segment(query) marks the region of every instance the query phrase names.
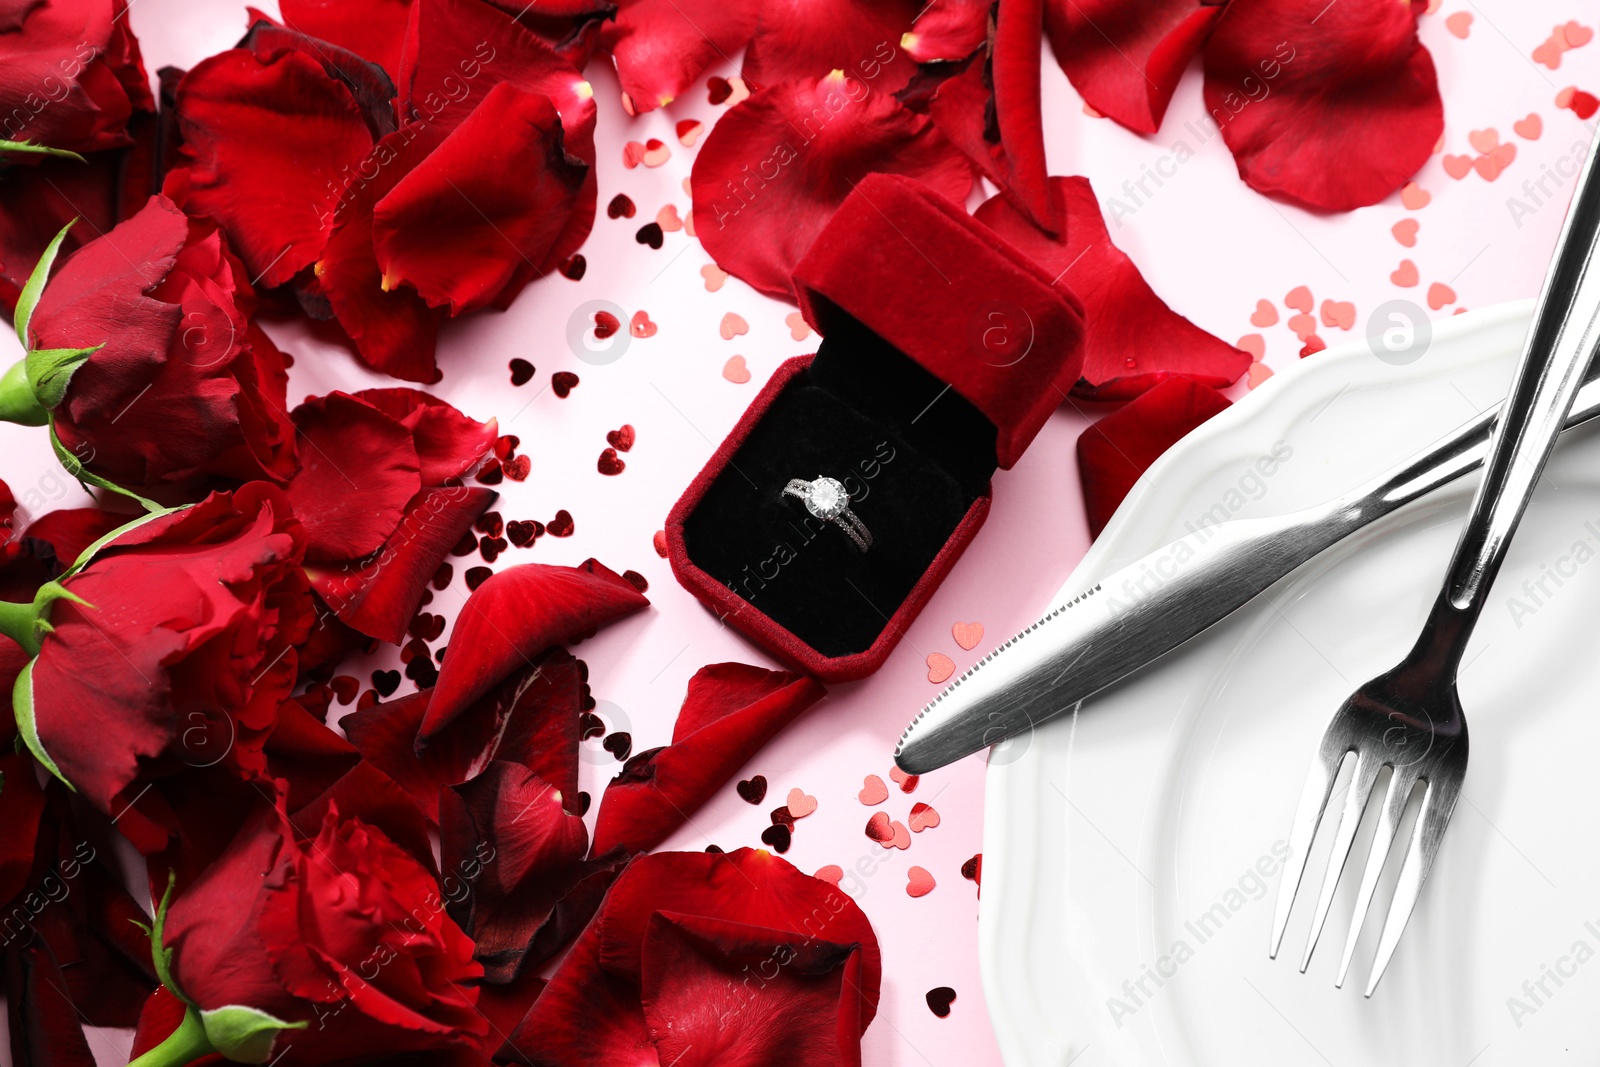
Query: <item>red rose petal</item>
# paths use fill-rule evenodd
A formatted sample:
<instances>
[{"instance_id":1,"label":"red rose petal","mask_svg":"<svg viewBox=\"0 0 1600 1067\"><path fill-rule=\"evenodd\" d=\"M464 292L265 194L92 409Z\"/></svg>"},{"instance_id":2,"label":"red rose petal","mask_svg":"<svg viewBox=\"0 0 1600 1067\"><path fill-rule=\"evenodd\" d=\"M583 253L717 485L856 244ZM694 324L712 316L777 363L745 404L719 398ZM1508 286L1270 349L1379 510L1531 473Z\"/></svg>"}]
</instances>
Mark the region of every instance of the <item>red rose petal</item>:
<instances>
[{"instance_id":1,"label":"red rose petal","mask_svg":"<svg viewBox=\"0 0 1600 1067\"><path fill-rule=\"evenodd\" d=\"M1079 93L1095 111L1138 133L1156 132L1183 72L1204 43L1223 8L1198 4L1193 0L1151 0L1133 5L1111 0L1047 0L1045 25L1056 59Z\"/></svg>"},{"instance_id":2,"label":"red rose petal","mask_svg":"<svg viewBox=\"0 0 1600 1067\"><path fill-rule=\"evenodd\" d=\"M1171 375L1182 375L1219 388L1237 380L1250 365L1249 355L1215 337L1173 312L1148 286L1131 260L1112 244L1090 184L1085 178L1054 178L1051 184L1064 209L1064 240L1053 240L1033 226L1005 197L994 197L980 206L974 215L1035 260L1083 303L1085 314L1084 358L1079 382L1058 382L1058 387L1084 397L1103 400L1130 399Z\"/></svg>"},{"instance_id":3,"label":"red rose petal","mask_svg":"<svg viewBox=\"0 0 1600 1067\"><path fill-rule=\"evenodd\" d=\"M357 560L379 550L398 526L407 504L422 488L420 461L409 429L379 409L348 394L336 392L297 407L292 415L300 438L301 469L287 486L287 495L307 533L309 557L315 561Z\"/></svg>"},{"instance_id":4,"label":"red rose petal","mask_svg":"<svg viewBox=\"0 0 1600 1067\"><path fill-rule=\"evenodd\" d=\"M299 51L284 50L264 61L245 49L232 49L203 60L184 76L176 94L176 113L183 136L183 154L189 162L188 211L217 219L257 285L272 289L319 259L332 230L338 191L346 186L346 169L358 166L373 147L373 138L349 89L326 72L321 64Z\"/></svg>"},{"instance_id":5,"label":"red rose petal","mask_svg":"<svg viewBox=\"0 0 1600 1067\"><path fill-rule=\"evenodd\" d=\"M761 3L756 0L734 0L696 7L692 19L672 0L624 0L614 20L604 23L599 37L599 48L610 53L615 63L621 87L635 114L651 111L681 96L710 64L744 49L755 29Z\"/></svg>"},{"instance_id":6,"label":"red rose petal","mask_svg":"<svg viewBox=\"0 0 1600 1067\"><path fill-rule=\"evenodd\" d=\"M1078 440L1078 463L1091 535L1097 537L1140 475L1174 443L1215 414L1229 406L1228 400L1215 390L1186 378L1176 377L1167 380L1086 429Z\"/></svg>"},{"instance_id":7,"label":"red rose petal","mask_svg":"<svg viewBox=\"0 0 1600 1067\"><path fill-rule=\"evenodd\" d=\"M606 788L595 825L594 846L598 853L621 847L630 852L652 849L677 828L783 727L823 695L822 686L809 677L733 663L704 666L691 680L669 746L644 752L630 760Z\"/></svg>"},{"instance_id":8,"label":"red rose petal","mask_svg":"<svg viewBox=\"0 0 1600 1067\"><path fill-rule=\"evenodd\" d=\"M915 70L911 58L899 46L926 0L764 0L759 21L744 60L742 76L751 86L773 86L784 81L819 78L837 69L870 85L875 94L889 95L902 89Z\"/></svg>"},{"instance_id":9,"label":"red rose petal","mask_svg":"<svg viewBox=\"0 0 1600 1067\"><path fill-rule=\"evenodd\" d=\"M838 74L817 79L769 86L723 116L707 136L695 160L692 179L694 213L702 243L720 267L768 294L792 299L790 276L796 264L856 183L873 170L901 174L926 182L933 191L960 203L973 182L969 164L924 117L913 114L884 92L873 91L857 103L852 100L862 85ZM764 168L777 176L767 181L758 176ZM819 129L817 115L830 116Z\"/></svg>"},{"instance_id":10,"label":"red rose petal","mask_svg":"<svg viewBox=\"0 0 1600 1067\"><path fill-rule=\"evenodd\" d=\"M1255 189L1325 210L1346 210L1377 203L1402 186L1428 159L1443 130L1443 112L1433 61L1415 33L1422 6L1381 0L1346 0L1327 9L1317 0L1238 0L1227 5L1205 47L1205 103L1236 160L1241 177ZM1251 100L1242 87L1261 83L1269 69L1277 71L1267 94ZM1315 47L1304 36L1314 19Z\"/></svg>"},{"instance_id":11,"label":"red rose petal","mask_svg":"<svg viewBox=\"0 0 1600 1067\"><path fill-rule=\"evenodd\" d=\"M526 658L649 605L633 586L592 558L575 568L525 563L497 573L474 592L458 616L450 641L450 649L417 738L423 746L504 678Z\"/></svg>"}]
</instances>

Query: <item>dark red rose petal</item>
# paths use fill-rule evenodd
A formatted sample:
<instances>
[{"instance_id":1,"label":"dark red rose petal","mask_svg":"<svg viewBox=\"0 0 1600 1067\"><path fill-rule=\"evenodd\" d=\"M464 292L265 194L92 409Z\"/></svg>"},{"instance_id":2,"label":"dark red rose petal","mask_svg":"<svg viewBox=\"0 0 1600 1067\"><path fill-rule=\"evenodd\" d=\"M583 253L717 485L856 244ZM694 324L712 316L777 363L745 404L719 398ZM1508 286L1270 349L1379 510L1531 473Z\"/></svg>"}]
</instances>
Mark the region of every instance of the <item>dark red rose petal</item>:
<instances>
[{"instance_id":1,"label":"dark red rose petal","mask_svg":"<svg viewBox=\"0 0 1600 1067\"><path fill-rule=\"evenodd\" d=\"M543 264L564 232L588 173L587 164L565 154L561 118L550 98L504 82L493 87L443 142L394 186L374 208L373 245L386 287L411 285L431 307L449 306L452 316L485 306L505 288L523 263Z\"/></svg>"},{"instance_id":2,"label":"dark red rose petal","mask_svg":"<svg viewBox=\"0 0 1600 1067\"><path fill-rule=\"evenodd\" d=\"M282 0L279 6L284 24L292 29L357 53L392 74L399 71L402 48L412 0Z\"/></svg>"},{"instance_id":3,"label":"dark red rose petal","mask_svg":"<svg viewBox=\"0 0 1600 1067\"><path fill-rule=\"evenodd\" d=\"M474 592L458 616L450 641L450 650L419 733L419 749L507 676L519 663L547 649L649 605L647 600L622 578L591 558L576 568L529 564L511 567L493 576Z\"/></svg>"},{"instance_id":4,"label":"dark red rose petal","mask_svg":"<svg viewBox=\"0 0 1600 1067\"><path fill-rule=\"evenodd\" d=\"M988 43L990 19L994 9L989 0L931 0L920 11L911 32L902 39L902 45L917 63L964 60Z\"/></svg>"},{"instance_id":5,"label":"dark red rose petal","mask_svg":"<svg viewBox=\"0 0 1600 1067\"><path fill-rule=\"evenodd\" d=\"M698 237L720 267L768 294L792 299L792 270L855 185L870 172L890 172L918 179L948 199L963 202L973 180L970 165L924 117L910 112L885 91L844 75L826 75L816 80L785 83L760 90L722 117L712 128L695 159L691 184Z\"/></svg>"},{"instance_id":6,"label":"dark red rose petal","mask_svg":"<svg viewBox=\"0 0 1600 1067\"><path fill-rule=\"evenodd\" d=\"M1249 368L1251 356L1200 329L1170 309L1148 286L1131 260L1112 244L1093 192L1086 178L1052 178L1052 190L1063 207L1064 237L1057 241L1039 230L1004 197L994 197L980 206L974 215L1040 264L1060 285L1081 300L1085 315L1084 356L1080 380L1057 382L1058 389L1092 400L1124 400L1135 396L1171 375L1183 375L1210 386L1221 387L1232 383Z\"/></svg>"},{"instance_id":7,"label":"dark red rose petal","mask_svg":"<svg viewBox=\"0 0 1600 1067\"><path fill-rule=\"evenodd\" d=\"M424 487L456 486L460 479L485 458L497 441L498 424L494 417L483 423L462 413L446 401L411 388L365 389L352 395L388 414L411 431L421 466L420 473Z\"/></svg>"},{"instance_id":8,"label":"dark red rose petal","mask_svg":"<svg viewBox=\"0 0 1600 1067\"><path fill-rule=\"evenodd\" d=\"M754 31L762 5L760 0L733 0L695 7L692 18L673 0L622 0L616 18L602 26L599 46L613 57L629 113L643 113L668 104L690 87L706 67L743 49Z\"/></svg>"},{"instance_id":9,"label":"dark red rose petal","mask_svg":"<svg viewBox=\"0 0 1600 1067\"><path fill-rule=\"evenodd\" d=\"M1099 113L1138 133L1155 133L1182 74L1205 41L1224 6L1203 4L1198 0L1148 0L1139 4L1118 3L1114 0L1047 0L1045 25L1056 59L1084 100Z\"/></svg>"},{"instance_id":10,"label":"dark red rose petal","mask_svg":"<svg viewBox=\"0 0 1600 1067\"><path fill-rule=\"evenodd\" d=\"M484 964L487 981L507 982L517 974L524 953L557 905L586 873L583 864L589 838L582 819L566 810L561 792L518 764L494 761L470 781L450 787L440 797L441 866L461 894L448 905L454 919L475 938L477 959Z\"/></svg>"},{"instance_id":11,"label":"dark red rose petal","mask_svg":"<svg viewBox=\"0 0 1600 1067\"><path fill-rule=\"evenodd\" d=\"M752 88L772 86L784 81L818 79L835 70L870 84L874 91L890 94L903 88L915 66L900 44L927 0L765 0L741 73Z\"/></svg>"},{"instance_id":12,"label":"dark red rose petal","mask_svg":"<svg viewBox=\"0 0 1600 1067\"><path fill-rule=\"evenodd\" d=\"M823 695L822 686L810 677L766 670L736 662L705 666L691 679L670 746L643 753L628 762L605 790L595 826L595 848L602 853L618 846L629 852L652 849L679 827L789 722Z\"/></svg>"},{"instance_id":13,"label":"dark red rose petal","mask_svg":"<svg viewBox=\"0 0 1600 1067\"><path fill-rule=\"evenodd\" d=\"M374 250L373 212L376 204L425 158L440 135L436 127L413 124L381 139L368 157L339 179L340 196L334 206L333 229L315 269L316 278L340 325L353 342L362 361L377 370L402 379L424 383L437 382L441 376L435 364L437 330L445 312L427 306L413 288L387 285Z\"/></svg>"},{"instance_id":14,"label":"dark red rose petal","mask_svg":"<svg viewBox=\"0 0 1600 1067\"><path fill-rule=\"evenodd\" d=\"M301 468L286 488L289 499L308 534L308 559L338 561L359 559L379 550L398 526L408 504L423 487L420 460L409 429L394 418L356 397L336 392L298 406L292 415L298 432Z\"/></svg>"},{"instance_id":15,"label":"dark red rose petal","mask_svg":"<svg viewBox=\"0 0 1600 1067\"><path fill-rule=\"evenodd\" d=\"M1356 0L1327 7L1316 0L1245 0L1227 5L1204 51L1206 105L1234 156L1242 179L1259 192L1283 196L1316 209L1341 211L1374 204L1397 190L1428 160L1443 131L1443 108L1432 57L1417 37L1416 23L1426 5L1392 0Z\"/></svg>"},{"instance_id":16,"label":"dark red rose petal","mask_svg":"<svg viewBox=\"0 0 1600 1067\"><path fill-rule=\"evenodd\" d=\"M1000 7L991 56L976 55L965 70L943 82L930 101L929 113L938 129L1021 207L1036 224L1053 233L1060 231L1060 209L1051 196L1046 165L1040 103L1041 0L1013 1Z\"/></svg>"},{"instance_id":17,"label":"dark red rose petal","mask_svg":"<svg viewBox=\"0 0 1600 1067\"><path fill-rule=\"evenodd\" d=\"M318 260L332 231L338 190L344 186L346 170L362 162L374 143L350 90L302 52L286 50L264 61L248 50L234 49L205 59L189 71L177 90L176 107L189 169L188 211L217 218L227 232L232 246L248 268L253 284L275 288Z\"/></svg>"},{"instance_id":18,"label":"dark red rose petal","mask_svg":"<svg viewBox=\"0 0 1600 1067\"><path fill-rule=\"evenodd\" d=\"M1180 376L1170 378L1087 428L1079 438L1077 449L1080 478L1091 535L1097 537L1141 474L1173 444L1230 404L1227 399L1212 388Z\"/></svg>"}]
</instances>

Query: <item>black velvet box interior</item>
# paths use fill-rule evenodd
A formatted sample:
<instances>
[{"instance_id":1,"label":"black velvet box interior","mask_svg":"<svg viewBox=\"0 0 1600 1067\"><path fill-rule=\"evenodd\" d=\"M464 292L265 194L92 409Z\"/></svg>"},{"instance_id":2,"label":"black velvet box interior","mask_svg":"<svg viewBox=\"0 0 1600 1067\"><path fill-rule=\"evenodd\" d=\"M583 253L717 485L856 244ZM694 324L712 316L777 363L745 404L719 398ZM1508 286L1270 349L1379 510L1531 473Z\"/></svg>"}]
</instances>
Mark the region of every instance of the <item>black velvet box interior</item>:
<instances>
[{"instance_id":1,"label":"black velvet box interior","mask_svg":"<svg viewBox=\"0 0 1600 1067\"><path fill-rule=\"evenodd\" d=\"M683 523L684 547L696 565L818 652L832 658L868 650L935 559L976 500L987 494L996 463L996 426L947 384L859 323L847 320L827 335L809 366L788 382ZM801 501L782 493L790 479L811 480L822 475L840 480L851 497L850 506L871 533L874 544L863 554L839 528L811 516Z\"/></svg>"}]
</instances>

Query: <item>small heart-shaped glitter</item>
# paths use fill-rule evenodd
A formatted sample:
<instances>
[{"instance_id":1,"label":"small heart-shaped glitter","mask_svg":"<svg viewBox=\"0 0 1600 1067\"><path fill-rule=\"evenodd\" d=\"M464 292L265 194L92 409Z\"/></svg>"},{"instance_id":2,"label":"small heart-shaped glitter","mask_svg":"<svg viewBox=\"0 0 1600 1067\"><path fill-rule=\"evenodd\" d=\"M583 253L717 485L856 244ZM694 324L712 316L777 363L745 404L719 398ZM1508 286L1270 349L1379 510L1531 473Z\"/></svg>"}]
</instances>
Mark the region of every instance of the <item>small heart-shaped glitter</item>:
<instances>
[{"instance_id":1,"label":"small heart-shaped glitter","mask_svg":"<svg viewBox=\"0 0 1600 1067\"><path fill-rule=\"evenodd\" d=\"M619 731L607 735L602 743L604 748L620 761L626 761L631 752L632 743L631 734L624 731Z\"/></svg>"},{"instance_id":2,"label":"small heart-shaped glitter","mask_svg":"<svg viewBox=\"0 0 1600 1067\"><path fill-rule=\"evenodd\" d=\"M698 120L690 119L685 119L677 122L675 128L675 134L682 145L686 147L693 147L697 142L704 131L705 127L704 123Z\"/></svg>"},{"instance_id":3,"label":"small heart-shaped glitter","mask_svg":"<svg viewBox=\"0 0 1600 1067\"><path fill-rule=\"evenodd\" d=\"M726 362L722 370L722 376L727 380L735 384L745 384L751 380L751 374L746 364L745 356L739 355L734 355Z\"/></svg>"},{"instance_id":4,"label":"small heart-shaped glitter","mask_svg":"<svg viewBox=\"0 0 1600 1067\"><path fill-rule=\"evenodd\" d=\"M1259 328L1269 327L1279 322L1279 315L1275 306L1265 299L1259 299L1255 310L1250 317L1250 323Z\"/></svg>"},{"instance_id":5,"label":"small heart-shaped glitter","mask_svg":"<svg viewBox=\"0 0 1600 1067\"><path fill-rule=\"evenodd\" d=\"M858 798L861 803L868 806L875 806L884 802L889 795L887 786L881 778L876 775L866 775L863 787L858 793Z\"/></svg>"},{"instance_id":6,"label":"small heart-shaped glitter","mask_svg":"<svg viewBox=\"0 0 1600 1067\"><path fill-rule=\"evenodd\" d=\"M908 873L907 894L915 899L926 895L934 889L936 884L933 875L923 867L913 865L909 868Z\"/></svg>"},{"instance_id":7,"label":"small heart-shaped glitter","mask_svg":"<svg viewBox=\"0 0 1600 1067\"><path fill-rule=\"evenodd\" d=\"M728 312L723 317L719 326L719 333L724 340L729 340L749 332L748 324L743 317L733 312Z\"/></svg>"},{"instance_id":8,"label":"small heart-shaped glitter","mask_svg":"<svg viewBox=\"0 0 1600 1067\"><path fill-rule=\"evenodd\" d=\"M869 839L887 848L893 841L895 836L893 825L887 813L880 811L873 814L867 822L865 832ZM396 685L398 685L398 671L396 675Z\"/></svg>"},{"instance_id":9,"label":"small heart-shaped glitter","mask_svg":"<svg viewBox=\"0 0 1600 1067\"><path fill-rule=\"evenodd\" d=\"M1500 142L1498 130L1491 128L1469 131L1468 140L1479 153L1486 154L1494 151Z\"/></svg>"},{"instance_id":10,"label":"small heart-shaped glitter","mask_svg":"<svg viewBox=\"0 0 1600 1067\"><path fill-rule=\"evenodd\" d=\"M974 649L982 640L984 632L983 624L976 622L956 622L952 627L952 636L958 646L967 651Z\"/></svg>"},{"instance_id":11,"label":"small heart-shaped glitter","mask_svg":"<svg viewBox=\"0 0 1600 1067\"><path fill-rule=\"evenodd\" d=\"M715 264L705 264L699 269L704 282L707 292L715 292L721 289L725 283L729 275Z\"/></svg>"},{"instance_id":12,"label":"small heart-shaped glitter","mask_svg":"<svg viewBox=\"0 0 1600 1067\"><path fill-rule=\"evenodd\" d=\"M820 868L814 873L814 877L837 887L842 879L844 871L840 866L830 864Z\"/></svg>"},{"instance_id":13,"label":"small heart-shaped glitter","mask_svg":"<svg viewBox=\"0 0 1600 1067\"><path fill-rule=\"evenodd\" d=\"M1457 155L1445 154L1442 159L1442 164L1445 171L1451 178L1459 180L1466 177L1473 169L1474 157L1466 155Z\"/></svg>"},{"instance_id":14,"label":"small heart-shaped glitter","mask_svg":"<svg viewBox=\"0 0 1600 1067\"><path fill-rule=\"evenodd\" d=\"M903 793L909 794L916 789L920 779L919 775L909 775L897 766L890 769L890 777L900 788Z\"/></svg>"},{"instance_id":15,"label":"small heart-shaped glitter","mask_svg":"<svg viewBox=\"0 0 1600 1067\"><path fill-rule=\"evenodd\" d=\"M1418 284L1419 276L1416 265L1410 259L1403 259L1397 269L1391 273L1390 278L1395 285L1402 287L1413 287Z\"/></svg>"},{"instance_id":16,"label":"small heart-shaped glitter","mask_svg":"<svg viewBox=\"0 0 1600 1067\"><path fill-rule=\"evenodd\" d=\"M672 204L668 204L659 211L656 218L656 222L664 232L676 232L682 230L684 225L676 206Z\"/></svg>"},{"instance_id":17,"label":"small heart-shaped glitter","mask_svg":"<svg viewBox=\"0 0 1600 1067\"><path fill-rule=\"evenodd\" d=\"M774 851L780 854L787 852L792 840L792 832L789 827L779 824L774 824L769 826L761 833L760 840L771 847Z\"/></svg>"},{"instance_id":18,"label":"small heart-shaped glitter","mask_svg":"<svg viewBox=\"0 0 1600 1067\"><path fill-rule=\"evenodd\" d=\"M1256 360L1260 360L1265 354L1265 340L1260 333L1252 333L1241 336L1234 346L1252 355Z\"/></svg>"},{"instance_id":19,"label":"small heart-shaped glitter","mask_svg":"<svg viewBox=\"0 0 1600 1067\"><path fill-rule=\"evenodd\" d=\"M1461 39L1466 39L1469 35L1471 25L1473 20L1472 12L1461 11L1452 13L1444 19L1447 30L1455 36Z\"/></svg>"},{"instance_id":20,"label":"small heart-shaped glitter","mask_svg":"<svg viewBox=\"0 0 1600 1067\"><path fill-rule=\"evenodd\" d=\"M928 670L927 675L928 681L934 684L941 684L947 681L953 674L955 670L954 660L942 653L934 652L928 654L926 658Z\"/></svg>"},{"instance_id":21,"label":"small heart-shaped glitter","mask_svg":"<svg viewBox=\"0 0 1600 1067\"><path fill-rule=\"evenodd\" d=\"M1543 127L1541 115L1534 113L1530 113L1522 119L1515 121L1512 125L1513 131L1519 136L1527 140L1537 140L1542 134Z\"/></svg>"},{"instance_id":22,"label":"small heart-shaped glitter","mask_svg":"<svg viewBox=\"0 0 1600 1067\"><path fill-rule=\"evenodd\" d=\"M650 318L647 312L642 309L635 312L630 320L630 332L633 337L640 338L648 338L654 336L657 332L658 327Z\"/></svg>"},{"instance_id":23,"label":"small heart-shaped glitter","mask_svg":"<svg viewBox=\"0 0 1600 1067\"><path fill-rule=\"evenodd\" d=\"M625 424L616 430L608 431L606 439L609 444L620 452L629 452L636 441L636 432L632 424Z\"/></svg>"},{"instance_id":24,"label":"small heart-shaped glitter","mask_svg":"<svg viewBox=\"0 0 1600 1067\"><path fill-rule=\"evenodd\" d=\"M1284 298L1284 302L1287 307L1302 313L1310 313L1314 306L1314 298L1308 286L1300 285L1289 291Z\"/></svg>"},{"instance_id":25,"label":"small heart-shaped glitter","mask_svg":"<svg viewBox=\"0 0 1600 1067\"><path fill-rule=\"evenodd\" d=\"M615 448L607 446L600 454L597 463L597 469L600 474L608 476L620 475L626 468L626 463L620 457Z\"/></svg>"},{"instance_id":26,"label":"small heart-shaped glitter","mask_svg":"<svg viewBox=\"0 0 1600 1067\"><path fill-rule=\"evenodd\" d=\"M1391 232L1397 241L1404 247L1415 247L1420 222L1414 218L1406 218L1395 223L1391 228Z\"/></svg>"},{"instance_id":27,"label":"small heart-shaped glitter","mask_svg":"<svg viewBox=\"0 0 1600 1067\"><path fill-rule=\"evenodd\" d=\"M765 777L759 774L753 776L749 779L739 781L736 785L736 791L741 798L753 805L759 804L765 798L767 790L767 781Z\"/></svg>"},{"instance_id":28,"label":"small heart-shaped glitter","mask_svg":"<svg viewBox=\"0 0 1600 1067\"><path fill-rule=\"evenodd\" d=\"M536 371L535 366L530 362L519 357L514 357L509 361L510 379L513 386L522 386L532 379Z\"/></svg>"},{"instance_id":29,"label":"small heart-shaped glitter","mask_svg":"<svg viewBox=\"0 0 1600 1067\"><path fill-rule=\"evenodd\" d=\"M949 987L938 987L927 992L925 999L932 1013L939 1018L946 1018L950 1015L952 1003L957 999L956 991Z\"/></svg>"},{"instance_id":30,"label":"small heart-shaped glitter","mask_svg":"<svg viewBox=\"0 0 1600 1067\"><path fill-rule=\"evenodd\" d=\"M787 807L790 814L796 819L803 818L811 814L817 809L818 803L816 797L805 793L802 789L795 787L790 790L787 799Z\"/></svg>"},{"instance_id":31,"label":"small heart-shaped glitter","mask_svg":"<svg viewBox=\"0 0 1600 1067\"><path fill-rule=\"evenodd\" d=\"M1356 315L1356 310L1353 302L1345 301L1323 300L1320 311L1323 326L1334 326L1347 331L1353 327Z\"/></svg>"},{"instance_id":32,"label":"small heart-shaped glitter","mask_svg":"<svg viewBox=\"0 0 1600 1067\"><path fill-rule=\"evenodd\" d=\"M1433 310L1441 310L1444 306L1456 302L1456 293L1450 286L1439 282L1435 282L1430 285L1427 296L1428 305Z\"/></svg>"},{"instance_id":33,"label":"small heart-shaped glitter","mask_svg":"<svg viewBox=\"0 0 1600 1067\"><path fill-rule=\"evenodd\" d=\"M938 812L932 806L918 801L912 808L907 820L910 830L915 833L919 833L926 829L934 828L940 825L941 818Z\"/></svg>"},{"instance_id":34,"label":"small heart-shaped glitter","mask_svg":"<svg viewBox=\"0 0 1600 1067\"><path fill-rule=\"evenodd\" d=\"M1304 341L1316 331L1317 325L1316 317L1309 313L1298 313L1288 319L1287 326L1300 340Z\"/></svg>"},{"instance_id":35,"label":"small heart-shaped glitter","mask_svg":"<svg viewBox=\"0 0 1600 1067\"><path fill-rule=\"evenodd\" d=\"M1273 375L1273 371L1265 364L1258 361L1250 363L1247 373L1247 387L1253 390Z\"/></svg>"},{"instance_id":36,"label":"small heart-shaped glitter","mask_svg":"<svg viewBox=\"0 0 1600 1067\"><path fill-rule=\"evenodd\" d=\"M1414 180L1406 183L1401 190L1401 203L1407 210L1414 211L1421 209L1431 202L1431 194L1418 185Z\"/></svg>"},{"instance_id":37,"label":"small heart-shaped glitter","mask_svg":"<svg viewBox=\"0 0 1600 1067\"><path fill-rule=\"evenodd\" d=\"M785 316L785 323L789 327L791 338L796 341L801 341L810 335L811 329L801 312L795 311Z\"/></svg>"}]
</instances>

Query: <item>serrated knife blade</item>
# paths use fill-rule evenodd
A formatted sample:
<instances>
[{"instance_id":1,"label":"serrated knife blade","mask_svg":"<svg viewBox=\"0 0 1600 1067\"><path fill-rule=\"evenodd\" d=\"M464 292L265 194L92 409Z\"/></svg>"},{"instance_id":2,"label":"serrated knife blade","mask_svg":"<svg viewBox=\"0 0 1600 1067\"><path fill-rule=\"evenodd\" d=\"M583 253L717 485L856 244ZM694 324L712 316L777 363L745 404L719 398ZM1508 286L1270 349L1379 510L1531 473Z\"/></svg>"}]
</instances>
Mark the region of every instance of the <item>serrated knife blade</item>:
<instances>
[{"instance_id":1,"label":"serrated knife blade","mask_svg":"<svg viewBox=\"0 0 1600 1067\"><path fill-rule=\"evenodd\" d=\"M1307 561L1366 526L1481 466L1498 407L1484 412L1406 462L1335 500L1283 516L1227 520L1195 531L1094 582L1070 577L1043 616L959 675L910 722L895 750L895 762L908 774L926 773L1055 719L1094 694L1134 674L1222 620ZM1565 424L1568 429L1600 416L1600 383L1593 363Z\"/></svg>"}]
</instances>

